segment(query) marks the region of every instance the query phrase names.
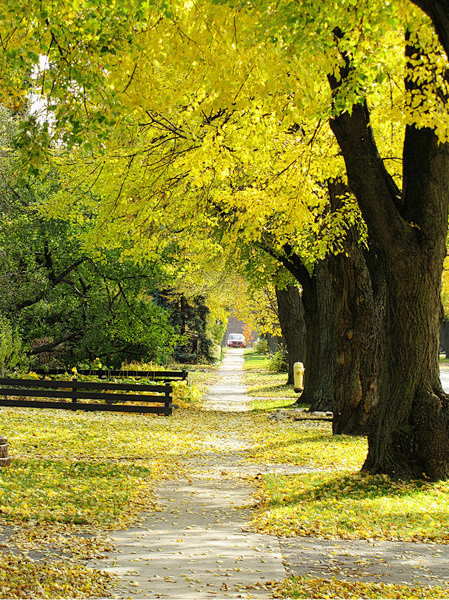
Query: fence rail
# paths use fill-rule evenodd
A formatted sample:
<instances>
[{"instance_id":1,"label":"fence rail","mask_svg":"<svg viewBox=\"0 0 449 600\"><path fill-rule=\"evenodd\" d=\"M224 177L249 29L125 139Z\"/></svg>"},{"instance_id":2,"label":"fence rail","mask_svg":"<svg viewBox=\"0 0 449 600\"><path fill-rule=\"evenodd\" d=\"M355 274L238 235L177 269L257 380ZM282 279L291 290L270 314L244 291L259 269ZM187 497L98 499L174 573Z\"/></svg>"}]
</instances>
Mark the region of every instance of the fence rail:
<instances>
[{"instance_id":1,"label":"fence rail","mask_svg":"<svg viewBox=\"0 0 449 600\"><path fill-rule=\"evenodd\" d=\"M155 370L151 371L107 369L77 369L76 373L79 375L95 376L99 378L107 378L116 377L123 378L127 377L140 378L146 378L155 381L187 380L188 375L188 371L185 369L180 370L160 371ZM68 370L56 368L54 369L35 369L32 371L41 376L62 375L68 375Z\"/></svg>"}]
</instances>

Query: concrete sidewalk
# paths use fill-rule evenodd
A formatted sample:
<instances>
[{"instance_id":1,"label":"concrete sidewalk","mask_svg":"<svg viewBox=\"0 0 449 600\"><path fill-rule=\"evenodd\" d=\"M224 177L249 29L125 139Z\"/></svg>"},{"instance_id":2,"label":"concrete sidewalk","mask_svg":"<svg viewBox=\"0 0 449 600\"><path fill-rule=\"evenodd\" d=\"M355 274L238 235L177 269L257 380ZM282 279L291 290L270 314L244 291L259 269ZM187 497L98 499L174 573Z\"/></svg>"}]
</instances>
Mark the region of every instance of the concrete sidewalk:
<instances>
[{"instance_id":1,"label":"concrete sidewalk","mask_svg":"<svg viewBox=\"0 0 449 600\"><path fill-rule=\"evenodd\" d=\"M136 527L114 533L111 537L115 549L106 559L90 562L89 566L106 570L118 576L120 583L115 596L121 598L167 598L175 600L200 600L204 598L271 598L269 581L281 581L289 574L350 581L436 585L449 584L449 545L371 540L331 540L303 537L281 538L257 534L249 530L254 489L248 482L248 476L269 473L309 472L310 469L286 465L266 465L240 464L240 459L250 443L233 430L217 430L214 437L212 451L195 455L186 461L189 477L161 483L157 491L159 511L145 515ZM206 408L223 412L249 410L250 406L241 378L242 350L230 350L219 371L223 376L206 399Z\"/></svg>"},{"instance_id":2,"label":"concrete sidewalk","mask_svg":"<svg viewBox=\"0 0 449 600\"><path fill-rule=\"evenodd\" d=\"M286 577L278 540L275 536L261 535L248 530L254 489L248 482L235 476L239 471L239 452L247 447L247 441L228 431L225 438L218 431L215 441L216 449L226 451L218 453L220 464L217 464L217 454L189 465L189 477L162 483L156 491L159 511L145 516L139 526L128 530L114 532L111 538L116 550L103 560L92 562L89 566L105 570L120 577L120 585L116 596L128 598L169 598L175 600L189 600L209 598L271 598L268 582L282 580ZM223 378L210 392L205 401L205 409L225 411L249 410L250 403L241 380L243 350L229 350L220 368Z\"/></svg>"},{"instance_id":3,"label":"concrete sidewalk","mask_svg":"<svg viewBox=\"0 0 449 600\"><path fill-rule=\"evenodd\" d=\"M216 385L211 388L205 399L205 405L208 410L215 410L224 412L235 411L240 412L250 410L251 406L251 401L248 397L242 380L243 358L243 350L239 349L228 349L226 356L222 362L219 371L221 379Z\"/></svg>"}]
</instances>

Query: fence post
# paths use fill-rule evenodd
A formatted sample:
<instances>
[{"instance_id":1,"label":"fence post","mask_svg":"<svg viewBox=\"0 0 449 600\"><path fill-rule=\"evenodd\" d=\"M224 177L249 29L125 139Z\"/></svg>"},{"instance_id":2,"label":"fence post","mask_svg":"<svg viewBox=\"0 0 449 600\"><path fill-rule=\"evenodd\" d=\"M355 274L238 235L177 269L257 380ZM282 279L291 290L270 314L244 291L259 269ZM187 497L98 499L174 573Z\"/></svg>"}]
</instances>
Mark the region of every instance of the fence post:
<instances>
[{"instance_id":1,"label":"fence post","mask_svg":"<svg viewBox=\"0 0 449 600\"><path fill-rule=\"evenodd\" d=\"M11 457L9 456L8 451L7 438L3 436L0 436L0 467L8 466L9 465L11 461Z\"/></svg>"},{"instance_id":2,"label":"fence post","mask_svg":"<svg viewBox=\"0 0 449 600\"><path fill-rule=\"evenodd\" d=\"M165 382L165 416L170 416L172 413L172 387L171 383Z\"/></svg>"},{"instance_id":3,"label":"fence post","mask_svg":"<svg viewBox=\"0 0 449 600\"><path fill-rule=\"evenodd\" d=\"M76 403L78 399L77 396L77 378L76 376L72 378L72 403ZM76 407L73 407L73 410L76 410Z\"/></svg>"}]
</instances>

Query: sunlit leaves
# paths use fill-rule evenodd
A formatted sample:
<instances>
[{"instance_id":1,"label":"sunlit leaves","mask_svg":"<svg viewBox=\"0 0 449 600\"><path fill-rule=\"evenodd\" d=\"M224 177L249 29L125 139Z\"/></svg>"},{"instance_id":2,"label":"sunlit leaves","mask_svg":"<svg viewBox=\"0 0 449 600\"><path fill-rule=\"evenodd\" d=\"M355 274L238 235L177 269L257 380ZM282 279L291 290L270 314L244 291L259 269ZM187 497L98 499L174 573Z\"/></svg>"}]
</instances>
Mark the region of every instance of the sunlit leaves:
<instances>
[{"instance_id":1,"label":"sunlit leaves","mask_svg":"<svg viewBox=\"0 0 449 600\"><path fill-rule=\"evenodd\" d=\"M385 476L372 476L361 473L336 475L322 474L298 475L266 478L268 501L267 508L256 517L255 522L261 530L282 535L293 535L316 536L326 538L403 540L448 543L449 508L446 499L448 484L394 481ZM343 449L341 456L348 456Z\"/></svg>"},{"instance_id":2,"label":"sunlit leaves","mask_svg":"<svg viewBox=\"0 0 449 600\"><path fill-rule=\"evenodd\" d=\"M275 598L306 599L323 599L327 598L350 599L376 599L380 598L387 599L425 599L446 597L448 593L447 588L436 586L395 584L388 584L377 582L344 581L334 578L330 580L310 577L290 577L282 584L276 587Z\"/></svg>"},{"instance_id":3,"label":"sunlit leaves","mask_svg":"<svg viewBox=\"0 0 449 600\"><path fill-rule=\"evenodd\" d=\"M112 580L111 576L106 573L86 568L79 565L68 564L61 561L39 563L12 554L8 555L0 555L0 595L5 598L40 598L45 599L70 598L82 598L103 597L109 593Z\"/></svg>"}]
</instances>

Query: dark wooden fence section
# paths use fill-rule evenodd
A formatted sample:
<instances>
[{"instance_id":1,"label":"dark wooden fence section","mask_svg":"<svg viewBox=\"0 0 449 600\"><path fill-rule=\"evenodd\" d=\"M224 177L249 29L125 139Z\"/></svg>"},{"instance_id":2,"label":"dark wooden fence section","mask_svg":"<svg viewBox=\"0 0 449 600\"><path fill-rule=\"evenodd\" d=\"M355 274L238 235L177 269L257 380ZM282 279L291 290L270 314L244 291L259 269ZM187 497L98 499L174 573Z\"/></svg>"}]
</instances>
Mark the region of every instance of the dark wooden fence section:
<instances>
[{"instance_id":1,"label":"dark wooden fence section","mask_svg":"<svg viewBox=\"0 0 449 600\"><path fill-rule=\"evenodd\" d=\"M87 369L77 369L76 374L83 375L95 376L99 378L104 378L108 379L113 377L124 378L128 377L139 378L146 378L155 381L164 381L187 380L188 372L186 369L181 370L163 371L151 371L129 370L121 370ZM62 375L67 374L69 371L62 369L34 369L33 372L41 376Z\"/></svg>"},{"instance_id":2,"label":"dark wooden fence section","mask_svg":"<svg viewBox=\"0 0 449 600\"><path fill-rule=\"evenodd\" d=\"M76 379L71 381L0 378L0 406L67 409L71 410L127 412L142 413L154 413L168 416L172 414L173 407L172 398L172 384L168 381L156 384L93 382L80 381ZM49 398L52 400L36 400L36 398Z\"/></svg>"}]
</instances>

